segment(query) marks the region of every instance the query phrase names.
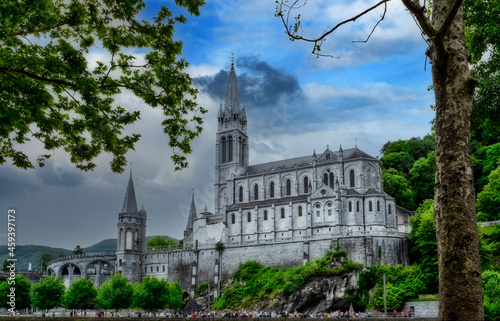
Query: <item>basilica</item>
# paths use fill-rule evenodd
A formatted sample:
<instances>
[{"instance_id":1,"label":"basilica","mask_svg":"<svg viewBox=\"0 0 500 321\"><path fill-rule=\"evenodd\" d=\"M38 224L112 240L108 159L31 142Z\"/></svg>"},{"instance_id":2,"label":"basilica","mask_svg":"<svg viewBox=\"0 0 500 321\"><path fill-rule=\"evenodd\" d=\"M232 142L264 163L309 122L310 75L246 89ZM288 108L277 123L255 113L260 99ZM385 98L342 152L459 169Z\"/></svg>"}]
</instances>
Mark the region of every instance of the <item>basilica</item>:
<instances>
[{"instance_id":1,"label":"basilica","mask_svg":"<svg viewBox=\"0 0 500 321\"><path fill-rule=\"evenodd\" d=\"M298 266L322 257L333 241L338 242L352 260L367 267L376 264L393 265L408 264L406 237L410 212L396 205L394 198L384 192L380 161L356 147L332 150L328 147L318 154L311 145L311 155L260 164L249 164L249 141L246 112L240 102L234 65L231 65L225 102L220 104L215 145L216 152L214 189L215 195L214 210L197 211L193 195L181 250L147 250L145 245L147 214L144 208L138 210L132 174L130 176L121 211L118 215L118 244L116 253L110 253L61 258L51 262L48 268L49 273L62 276L68 282L80 277L93 278L99 286L113 273L120 272L132 282L140 282L143 277L149 275L180 283L182 288L193 296L198 284L210 281L214 283L216 292L221 290L219 281L229 277L244 262L254 260L268 266L285 267Z\"/></svg>"}]
</instances>

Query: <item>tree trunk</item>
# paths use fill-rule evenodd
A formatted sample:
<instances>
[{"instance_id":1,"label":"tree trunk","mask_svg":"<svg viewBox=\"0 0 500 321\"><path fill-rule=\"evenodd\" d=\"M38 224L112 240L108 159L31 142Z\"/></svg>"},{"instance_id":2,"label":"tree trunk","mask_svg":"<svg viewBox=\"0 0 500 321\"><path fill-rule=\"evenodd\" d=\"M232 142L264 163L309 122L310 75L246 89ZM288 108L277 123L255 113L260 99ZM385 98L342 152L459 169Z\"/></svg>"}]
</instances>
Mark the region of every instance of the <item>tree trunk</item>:
<instances>
[{"instance_id":1,"label":"tree trunk","mask_svg":"<svg viewBox=\"0 0 500 321\"><path fill-rule=\"evenodd\" d=\"M436 152L435 215L436 231L439 259L439 320L484 320L478 236L471 155L471 114L473 94L476 81L471 77L468 66L469 57L465 42L463 9L461 5L447 32L439 39L432 40L433 44L428 53L433 65L432 71L436 103ZM432 20L434 26L442 26L453 5L453 0L434 1Z\"/></svg>"}]
</instances>

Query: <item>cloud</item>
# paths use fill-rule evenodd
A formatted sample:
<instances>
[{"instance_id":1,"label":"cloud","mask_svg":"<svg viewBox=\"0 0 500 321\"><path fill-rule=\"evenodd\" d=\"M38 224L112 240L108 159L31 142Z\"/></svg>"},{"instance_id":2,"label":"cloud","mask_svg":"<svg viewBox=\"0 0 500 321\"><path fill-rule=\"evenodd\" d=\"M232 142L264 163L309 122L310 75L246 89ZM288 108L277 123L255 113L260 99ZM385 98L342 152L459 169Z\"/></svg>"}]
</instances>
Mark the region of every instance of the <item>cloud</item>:
<instances>
[{"instance_id":1,"label":"cloud","mask_svg":"<svg viewBox=\"0 0 500 321\"><path fill-rule=\"evenodd\" d=\"M75 169L74 165L62 164L51 159L48 159L45 164L45 166L41 168L36 171L37 176L42 179L42 183L51 186L55 186L74 187L78 186L82 184L85 178L83 173L79 170Z\"/></svg>"}]
</instances>

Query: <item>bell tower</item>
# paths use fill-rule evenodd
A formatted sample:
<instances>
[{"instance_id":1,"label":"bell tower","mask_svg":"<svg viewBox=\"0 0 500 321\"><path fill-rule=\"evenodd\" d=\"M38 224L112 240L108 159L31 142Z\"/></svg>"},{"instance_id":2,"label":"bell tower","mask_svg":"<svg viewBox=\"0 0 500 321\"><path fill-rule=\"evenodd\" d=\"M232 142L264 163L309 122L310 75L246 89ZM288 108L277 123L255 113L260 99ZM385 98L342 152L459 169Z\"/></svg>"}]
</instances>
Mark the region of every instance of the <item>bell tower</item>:
<instances>
[{"instance_id":1,"label":"bell tower","mask_svg":"<svg viewBox=\"0 0 500 321\"><path fill-rule=\"evenodd\" d=\"M127 277L130 283L136 283L141 281L142 269L141 259L146 249L146 228L147 214L144 208L138 211L134 186L131 170L121 212L118 215L118 234L116 271Z\"/></svg>"},{"instance_id":2,"label":"bell tower","mask_svg":"<svg viewBox=\"0 0 500 321\"><path fill-rule=\"evenodd\" d=\"M234 66L234 58L232 58L231 68L229 74L229 79L224 107L221 102L218 114L218 130L216 134L216 157L215 202L215 214L222 214L224 206L230 205L234 203L234 192L231 179L236 175L245 171L248 166L249 150L247 131L247 121L245 108L240 104L239 95Z\"/></svg>"}]
</instances>

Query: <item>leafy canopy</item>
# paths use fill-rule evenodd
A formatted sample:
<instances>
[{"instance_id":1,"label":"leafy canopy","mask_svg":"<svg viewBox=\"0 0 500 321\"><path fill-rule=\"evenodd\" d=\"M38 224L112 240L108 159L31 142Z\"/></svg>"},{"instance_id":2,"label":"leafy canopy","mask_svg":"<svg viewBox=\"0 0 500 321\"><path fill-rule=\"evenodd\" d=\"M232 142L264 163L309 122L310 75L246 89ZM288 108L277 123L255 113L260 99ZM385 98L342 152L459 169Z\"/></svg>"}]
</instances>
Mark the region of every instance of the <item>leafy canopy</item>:
<instances>
[{"instance_id":1,"label":"leafy canopy","mask_svg":"<svg viewBox=\"0 0 500 321\"><path fill-rule=\"evenodd\" d=\"M73 281L64 296L64 305L66 309L90 309L95 306L95 302L97 295L97 290L94 288L92 279L87 280L81 277L79 280Z\"/></svg>"},{"instance_id":2,"label":"leafy canopy","mask_svg":"<svg viewBox=\"0 0 500 321\"><path fill-rule=\"evenodd\" d=\"M62 301L65 290L65 287L61 278L57 278L53 276L46 276L37 283L33 285L33 292L32 301L34 306L41 310L48 310L57 307L61 307L63 302Z\"/></svg>"},{"instance_id":3,"label":"leafy canopy","mask_svg":"<svg viewBox=\"0 0 500 321\"><path fill-rule=\"evenodd\" d=\"M28 308L31 306L31 298L30 294L31 288L31 283L27 280L25 276L19 274L15 276L14 280L6 279L8 280L0 282L0 308L4 308L8 309L13 307L9 305L10 299L9 295L12 293L11 288L14 288L15 296L15 306L16 310L20 310ZM13 281L16 283L14 285Z\"/></svg>"},{"instance_id":4,"label":"leafy canopy","mask_svg":"<svg viewBox=\"0 0 500 321\"><path fill-rule=\"evenodd\" d=\"M173 240L170 238L166 239L162 236L154 236L152 239L147 242L147 245L148 249L155 250L153 249L160 250L172 250L177 248L177 243Z\"/></svg>"},{"instance_id":5,"label":"leafy canopy","mask_svg":"<svg viewBox=\"0 0 500 321\"><path fill-rule=\"evenodd\" d=\"M200 115L207 111L195 103L196 91L191 85L192 80L185 71L188 63L181 57L182 42L174 39L175 25L187 21L183 15L174 15L169 8L163 5L151 22L140 20L139 16L146 5L144 0L41 0L27 1L3 1L0 10L0 165L10 160L15 166L26 169L34 168L33 160L20 148L32 139L39 140L46 151L65 150L70 156L72 163L82 170L93 170L96 165L93 161L102 151L114 156L110 164L113 171L122 172L126 163L125 154L134 147L140 136L136 134L124 135L124 128L140 118L139 110L131 110L132 106L119 106L116 101L117 96L123 93L133 94L150 107L162 109L164 116L162 124L164 131L169 137L169 146L174 149L173 159L177 170L187 166L186 154L191 152L190 142L200 134L202 122ZM190 15L199 15L199 7L204 4L204 0L175 0L177 5L186 9ZM96 51L104 57L91 65L89 56ZM42 167L51 154L47 153L36 160ZM142 54L130 54L134 50Z\"/></svg>"},{"instance_id":6,"label":"leafy canopy","mask_svg":"<svg viewBox=\"0 0 500 321\"><path fill-rule=\"evenodd\" d=\"M118 272L115 276L111 276L111 278L101 285L98 291L97 301L97 305L101 308L108 309L125 309L131 307L132 303L133 293L133 286L127 282L127 278L123 276Z\"/></svg>"}]
</instances>

